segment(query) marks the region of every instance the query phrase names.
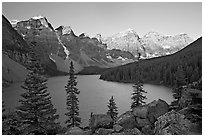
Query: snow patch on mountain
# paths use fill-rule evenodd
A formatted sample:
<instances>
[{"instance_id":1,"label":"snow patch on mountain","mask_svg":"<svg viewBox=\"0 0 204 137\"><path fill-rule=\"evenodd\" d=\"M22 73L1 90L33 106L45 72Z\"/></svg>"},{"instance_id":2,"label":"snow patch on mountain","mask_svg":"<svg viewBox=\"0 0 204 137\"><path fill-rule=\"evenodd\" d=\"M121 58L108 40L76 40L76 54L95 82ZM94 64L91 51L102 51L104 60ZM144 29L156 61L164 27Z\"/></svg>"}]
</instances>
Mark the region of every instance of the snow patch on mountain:
<instances>
[{"instance_id":1,"label":"snow patch on mountain","mask_svg":"<svg viewBox=\"0 0 204 137\"><path fill-rule=\"evenodd\" d=\"M43 16L39 15L40 16L35 16L31 18L35 20L39 19L44 18Z\"/></svg>"},{"instance_id":2,"label":"snow patch on mountain","mask_svg":"<svg viewBox=\"0 0 204 137\"><path fill-rule=\"evenodd\" d=\"M65 54L67 55L66 58L67 60L69 57L69 52L62 42L58 34L56 33L59 43L64 49Z\"/></svg>"},{"instance_id":3,"label":"snow patch on mountain","mask_svg":"<svg viewBox=\"0 0 204 137\"><path fill-rule=\"evenodd\" d=\"M116 59L120 60L125 61L126 59L120 56Z\"/></svg>"},{"instance_id":4,"label":"snow patch on mountain","mask_svg":"<svg viewBox=\"0 0 204 137\"><path fill-rule=\"evenodd\" d=\"M106 58L111 59L113 58L109 55L106 55Z\"/></svg>"},{"instance_id":5,"label":"snow patch on mountain","mask_svg":"<svg viewBox=\"0 0 204 137\"><path fill-rule=\"evenodd\" d=\"M52 61L56 63L56 61L52 58L53 54L51 52L51 56L50 54L49 57Z\"/></svg>"}]
</instances>

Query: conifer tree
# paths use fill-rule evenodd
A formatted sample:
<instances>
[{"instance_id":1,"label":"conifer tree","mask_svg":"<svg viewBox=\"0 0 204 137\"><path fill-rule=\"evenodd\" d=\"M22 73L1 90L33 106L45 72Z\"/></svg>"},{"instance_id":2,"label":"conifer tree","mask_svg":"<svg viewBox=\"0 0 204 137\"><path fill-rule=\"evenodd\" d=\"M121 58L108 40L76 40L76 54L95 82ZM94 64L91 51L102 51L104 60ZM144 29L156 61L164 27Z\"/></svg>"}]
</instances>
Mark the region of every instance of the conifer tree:
<instances>
[{"instance_id":1,"label":"conifer tree","mask_svg":"<svg viewBox=\"0 0 204 137\"><path fill-rule=\"evenodd\" d=\"M181 97L182 89L183 91L183 86L186 85L186 79L184 74L184 70L183 70L182 66L178 66L177 71L175 73L175 87L173 89L173 96L175 100L173 102L172 100L171 106L176 109L179 109L179 101Z\"/></svg>"},{"instance_id":2,"label":"conifer tree","mask_svg":"<svg viewBox=\"0 0 204 137\"><path fill-rule=\"evenodd\" d=\"M21 86L26 92L20 95L23 97L18 101L22 104L16 108L16 112L20 118L20 120L22 123L24 127L24 134L57 134L57 131L59 127L59 123L55 122L58 118L60 116L56 114L56 108L55 110L51 101L51 97L47 90L47 79L42 75L44 70L42 66L37 59L32 49L31 50L30 56L30 60L28 63L28 68L26 68L30 71L27 76L25 80L23 85Z\"/></svg>"},{"instance_id":3,"label":"conifer tree","mask_svg":"<svg viewBox=\"0 0 204 137\"><path fill-rule=\"evenodd\" d=\"M68 128L77 126L78 127L79 127L81 122L81 118L79 116L79 101L77 97L77 96L80 92L76 87L77 83L76 78L74 74L74 69L73 62L71 62L70 67L69 74L69 78L68 83L65 87L66 92L67 96L66 101L67 109L67 113L64 114L68 117L68 118L65 123L67 127Z\"/></svg>"},{"instance_id":4,"label":"conifer tree","mask_svg":"<svg viewBox=\"0 0 204 137\"><path fill-rule=\"evenodd\" d=\"M145 104L145 101L144 101L146 98L146 96L142 94L146 93L148 92L144 91L142 82L140 80L139 64L140 58L140 53L138 53L138 60L137 64L136 77L136 82L133 86L133 91L131 99L132 99L131 109L132 109L138 106Z\"/></svg>"},{"instance_id":5,"label":"conifer tree","mask_svg":"<svg viewBox=\"0 0 204 137\"><path fill-rule=\"evenodd\" d=\"M132 104L131 105L131 109L132 109L138 106L142 105L146 103L144 100L147 99L145 95L144 94L144 93L148 93L143 89L143 84L139 81L137 82L133 85L133 91L131 99L133 100Z\"/></svg>"},{"instance_id":6,"label":"conifer tree","mask_svg":"<svg viewBox=\"0 0 204 137\"><path fill-rule=\"evenodd\" d=\"M106 106L108 106L108 110L107 115L110 115L113 120L115 121L117 117L118 112L116 104L114 100L113 95L109 101L108 105Z\"/></svg>"}]
</instances>

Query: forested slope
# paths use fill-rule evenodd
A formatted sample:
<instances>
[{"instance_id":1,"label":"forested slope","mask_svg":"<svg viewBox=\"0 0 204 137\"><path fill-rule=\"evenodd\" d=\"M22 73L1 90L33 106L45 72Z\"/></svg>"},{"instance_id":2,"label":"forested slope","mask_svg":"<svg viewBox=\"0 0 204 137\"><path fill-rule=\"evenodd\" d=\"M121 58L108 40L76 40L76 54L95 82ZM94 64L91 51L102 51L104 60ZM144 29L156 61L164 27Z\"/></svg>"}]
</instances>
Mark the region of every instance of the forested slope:
<instances>
[{"instance_id":1,"label":"forested slope","mask_svg":"<svg viewBox=\"0 0 204 137\"><path fill-rule=\"evenodd\" d=\"M186 78L186 82L189 83L198 80L202 75L202 37L200 37L200 38L193 42L183 49L171 55L160 57L150 59L142 60L140 61L139 66L141 80L145 83L149 83L162 84L168 86L172 86L176 83L174 82L175 78L175 73L177 70L178 66L182 66L185 73ZM135 72L138 69L136 63L139 63L137 62L133 62L135 63L130 63L125 65L113 68L107 70L101 74L100 79L107 80L107 81L128 82L135 82L136 78Z\"/></svg>"}]
</instances>

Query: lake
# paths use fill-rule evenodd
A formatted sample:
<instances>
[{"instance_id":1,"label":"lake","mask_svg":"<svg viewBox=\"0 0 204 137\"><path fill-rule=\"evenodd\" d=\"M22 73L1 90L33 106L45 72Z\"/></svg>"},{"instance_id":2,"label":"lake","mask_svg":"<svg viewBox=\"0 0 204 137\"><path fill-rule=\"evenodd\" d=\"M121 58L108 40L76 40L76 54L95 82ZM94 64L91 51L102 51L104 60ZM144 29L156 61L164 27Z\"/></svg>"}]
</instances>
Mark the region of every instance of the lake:
<instances>
[{"instance_id":1,"label":"lake","mask_svg":"<svg viewBox=\"0 0 204 137\"><path fill-rule=\"evenodd\" d=\"M133 89L132 86L134 84L121 83L104 81L99 79L100 75L78 75L77 78L78 84L77 86L80 91L80 93L78 97L80 102L79 103L79 112L82 119L82 123L81 126L86 126L88 125L91 112L95 114L106 113L108 109L107 106L109 100L113 95L118 109L119 115L129 110L130 110L131 100L131 94ZM67 76L61 76L59 77L53 77L48 79L48 90L51 95L53 104L57 110L57 113L60 115L59 120L64 127L64 122L66 118L65 114L66 110L66 101L65 103L66 98L65 85L67 84L68 78ZM147 98L146 103L153 102L151 101L159 99L165 100L169 105L173 99L171 89L163 86L154 85L148 84L144 84L143 88L147 92L146 96ZM17 83L5 89L2 95L5 102L5 108L9 111L13 111L15 107L19 105L18 101L21 97L20 94L24 92L21 87L22 83Z\"/></svg>"}]
</instances>

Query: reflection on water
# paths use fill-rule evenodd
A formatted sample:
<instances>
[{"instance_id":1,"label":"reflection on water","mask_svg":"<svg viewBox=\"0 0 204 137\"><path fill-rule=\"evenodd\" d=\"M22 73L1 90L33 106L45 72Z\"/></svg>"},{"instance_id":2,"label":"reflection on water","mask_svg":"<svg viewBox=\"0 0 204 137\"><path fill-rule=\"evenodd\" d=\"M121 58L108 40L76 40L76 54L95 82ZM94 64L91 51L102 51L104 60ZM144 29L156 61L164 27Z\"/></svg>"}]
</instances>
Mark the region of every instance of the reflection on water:
<instances>
[{"instance_id":1,"label":"reflection on water","mask_svg":"<svg viewBox=\"0 0 204 137\"><path fill-rule=\"evenodd\" d=\"M132 88L132 84L127 84L114 82L110 82L104 81L99 79L99 75L84 75L80 76L77 76L78 85L77 86L80 91L79 97L79 101L80 115L82 119L82 126L87 126L90 115L91 112L96 113L107 113L107 103L111 96L114 96L115 101L117 105L119 113L120 114L130 109ZM68 77L64 76L62 77L54 77L49 79L47 86L50 93L52 97L53 104L57 109L57 113L60 115L59 120L63 126L66 118L65 114L66 110L66 106L65 102L66 98L65 86L68 80ZM170 104L173 99L171 89L161 86L154 85L148 84L144 84L144 88L148 93L146 94L147 98L146 102L148 103L159 98L164 100ZM24 92L20 86L23 83L17 83L8 88L4 90L3 97L4 102L5 100L6 109L9 111L13 111L16 106L19 105L18 101L20 97L20 94Z\"/></svg>"}]
</instances>

